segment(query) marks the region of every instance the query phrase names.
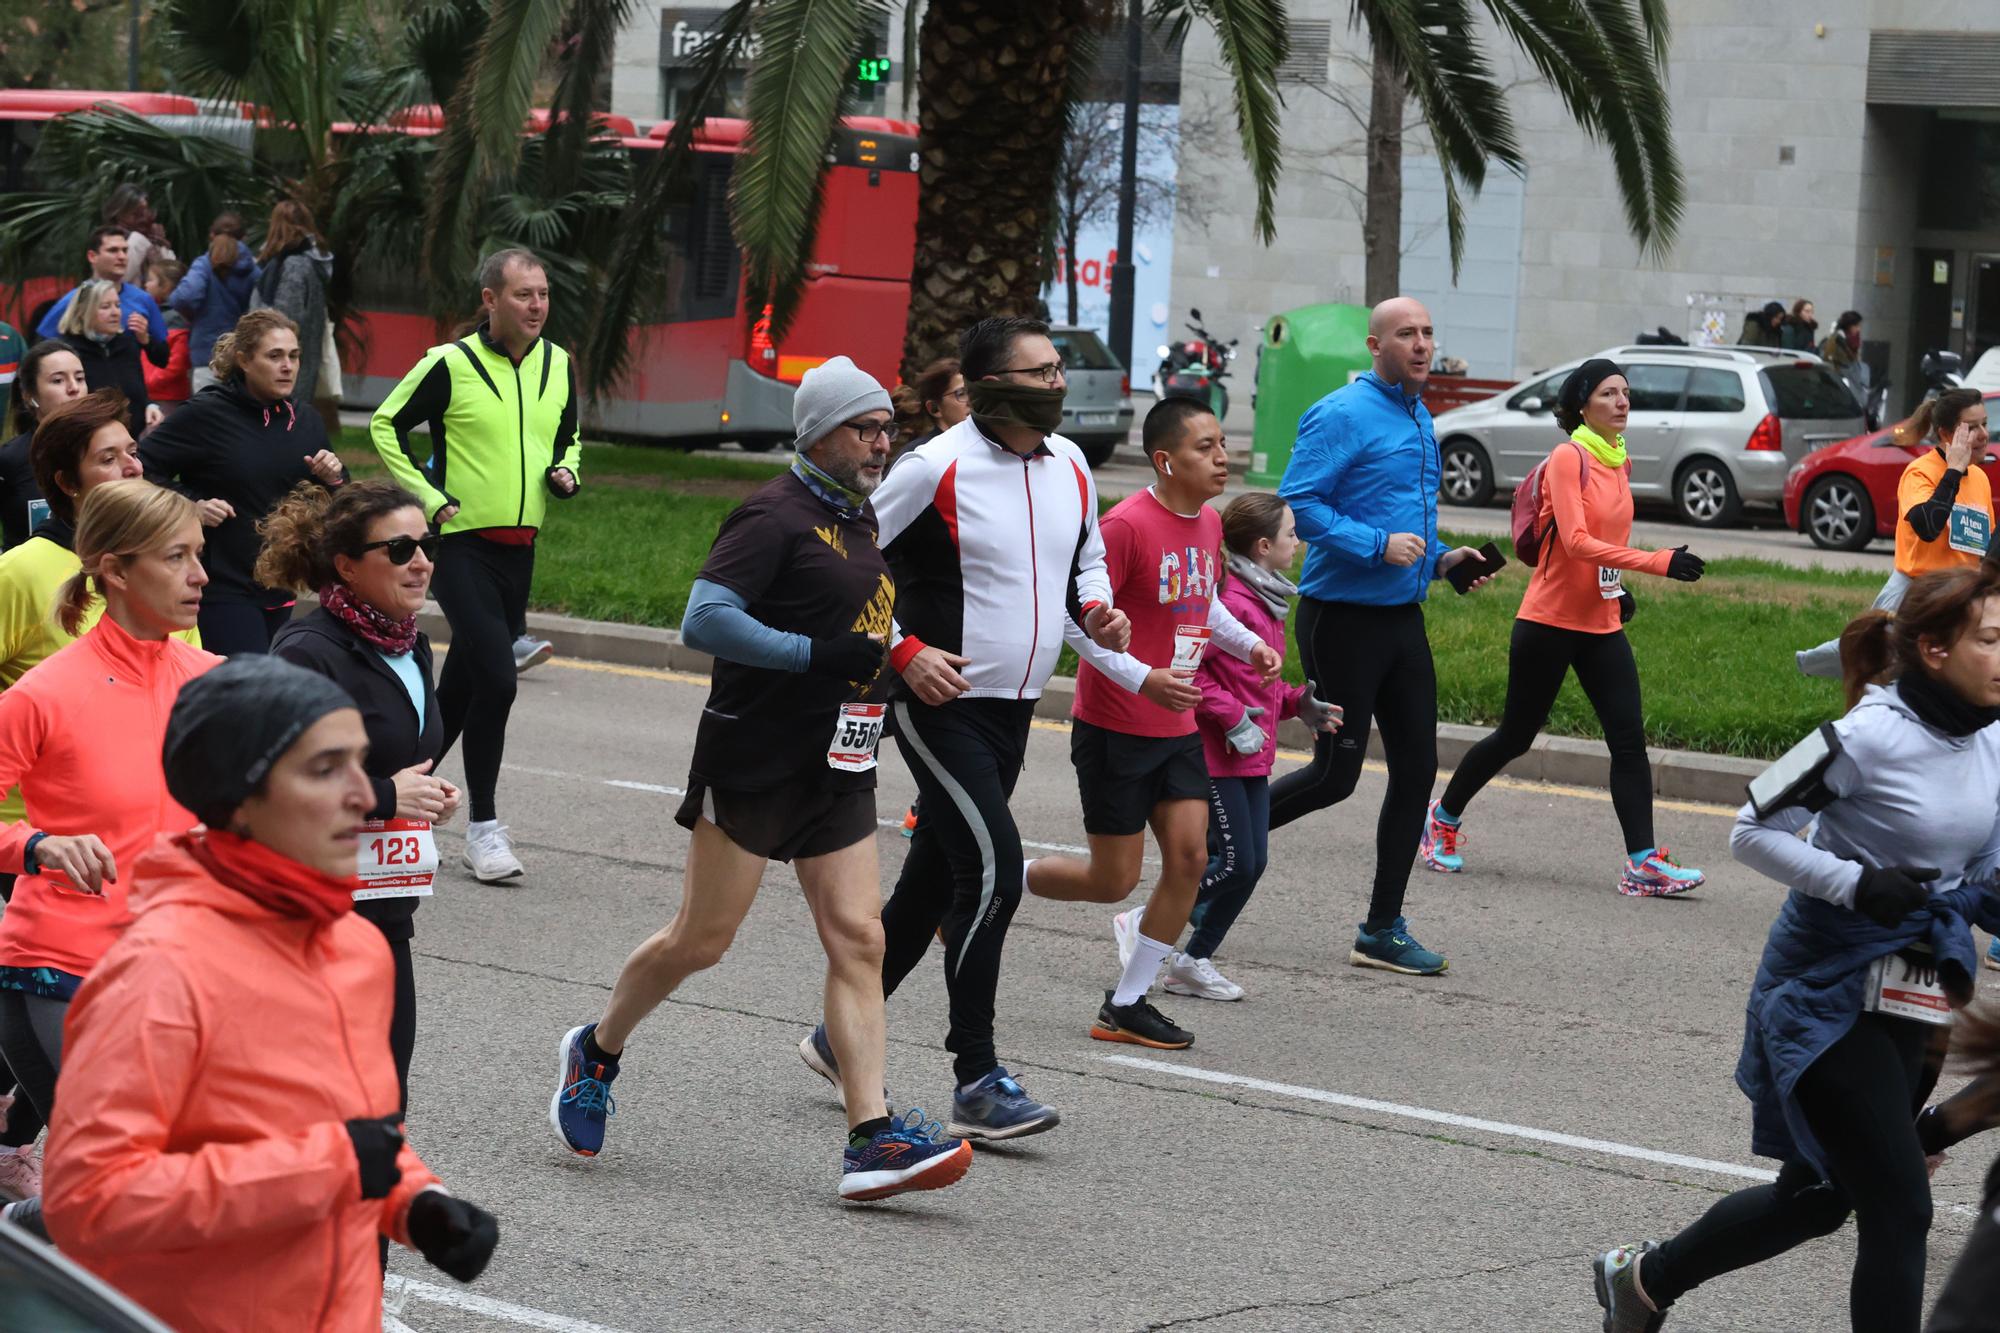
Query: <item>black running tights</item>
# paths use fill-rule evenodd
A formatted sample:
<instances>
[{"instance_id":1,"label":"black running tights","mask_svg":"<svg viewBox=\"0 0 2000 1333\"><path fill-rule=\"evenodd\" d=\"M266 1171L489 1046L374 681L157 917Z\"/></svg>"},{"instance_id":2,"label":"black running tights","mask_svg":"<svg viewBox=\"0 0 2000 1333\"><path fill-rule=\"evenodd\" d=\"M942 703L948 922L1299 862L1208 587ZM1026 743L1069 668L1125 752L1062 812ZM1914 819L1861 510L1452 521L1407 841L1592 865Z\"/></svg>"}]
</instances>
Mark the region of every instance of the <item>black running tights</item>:
<instances>
[{"instance_id":1,"label":"black running tights","mask_svg":"<svg viewBox=\"0 0 2000 1333\"><path fill-rule=\"evenodd\" d=\"M443 536L431 588L450 625L451 643L436 689L444 730L444 750L448 752L461 735L470 820L487 821L496 818L495 797L504 751L505 731L517 688L517 671L513 654L514 626L523 622L534 567L534 547L491 542L473 533L456 533Z\"/></svg>"},{"instance_id":2,"label":"black running tights","mask_svg":"<svg viewBox=\"0 0 2000 1333\"><path fill-rule=\"evenodd\" d=\"M1459 764L1440 802L1445 811L1462 817L1469 803L1508 763L1526 753L1546 722L1568 670L1573 669L1602 726L1611 758L1610 790L1628 854L1654 848L1652 777L1646 750L1639 677L1625 632L1588 633L1517 619L1512 630L1508 682L1503 715L1498 728L1476 744Z\"/></svg>"},{"instance_id":3,"label":"black running tights","mask_svg":"<svg viewBox=\"0 0 2000 1333\"><path fill-rule=\"evenodd\" d=\"M1648 1296L1662 1309L1686 1292L1715 1276L1767 1260L1839 1229L1851 1213L1857 1218L1858 1250L1850 1287L1851 1326L1859 1333L1918 1333L1922 1315L1927 1241L1933 1210L1924 1154L1914 1126L1926 1082L1922 1064L1930 1027L1907 1020L1864 1014L1849 1033L1824 1052L1799 1079L1798 1102L1832 1172L1829 1183L1803 1162L1786 1162L1775 1183L1741 1190L1714 1204L1703 1217L1643 1259L1639 1276Z\"/></svg>"},{"instance_id":4,"label":"black running tights","mask_svg":"<svg viewBox=\"0 0 2000 1333\"><path fill-rule=\"evenodd\" d=\"M946 1046L955 1056L955 1073L960 1085L972 1083L998 1066L994 1035L995 1006L1002 947L1024 886L1021 840L1008 804L1023 765L1034 700L961 699L936 707L901 699L893 705L897 743L917 782L921 809L907 859L881 916L885 934L884 993L889 996L922 959L942 926L949 1021Z\"/></svg>"},{"instance_id":5,"label":"black running tights","mask_svg":"<svg viewBox=\"0 0 2000 1333\"><path fill-rule=\"evenodd\" d=\"M1377 825L1376 863L1366 927L1378 931L1399 917L1437 771L1435 672L1420 604L1383 607L1300 599L1296 632L1305 672L1319 687L1319 697L1346 710L1339 734L1317 736L1312 764L1273 782L1270 791L1271 830L1350 797L1360 777L1372 725L1380 731L1388 770L1387 791Z\"/></svg>"}]
</instances>

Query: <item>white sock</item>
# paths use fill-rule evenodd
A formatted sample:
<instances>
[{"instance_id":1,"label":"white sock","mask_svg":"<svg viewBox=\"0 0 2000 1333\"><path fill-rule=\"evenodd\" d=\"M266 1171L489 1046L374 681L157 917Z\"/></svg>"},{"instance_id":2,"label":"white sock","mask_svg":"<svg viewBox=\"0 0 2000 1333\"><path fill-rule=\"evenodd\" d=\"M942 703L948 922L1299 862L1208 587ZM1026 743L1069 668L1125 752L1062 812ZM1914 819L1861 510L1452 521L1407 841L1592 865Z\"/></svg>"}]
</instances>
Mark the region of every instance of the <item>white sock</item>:
<instances>
[{"instance_id":1,"label":"white sock","mask_svg":"<svg viewBox=\"0 0 2000 1333\"><path fill-rule=\"evenodd\" d=\"M1166 957L1172 950L1172 944L1157 941L1139 932L1131 960L1126 966L1112 1000L1114 1006L1130 1005L1143 997L1150 989Z\"/></svg>"},{"instance_id":2,"label":"white sock","mask_svg":"<svg viewBox=\"0 0 2000 1333\"><path fill-rule=\"evenodd\" d=\"M1031 892L1029 885L1029 870L1034 862L1034 858L1024 860L1022 875L1022 888L1023 896L1029 896Z\"/></svg>"},{"instance_id":3,"label":"white sock","mask_svg":"<svg viewBox=\"0 0 2000 1333\"><path fill-rule=\"evenodd\" d=\"M497 818L489 821L468 821L467 830L468 836L473 836L499 828L499 822Z\"/></svg>"}]
</instances>

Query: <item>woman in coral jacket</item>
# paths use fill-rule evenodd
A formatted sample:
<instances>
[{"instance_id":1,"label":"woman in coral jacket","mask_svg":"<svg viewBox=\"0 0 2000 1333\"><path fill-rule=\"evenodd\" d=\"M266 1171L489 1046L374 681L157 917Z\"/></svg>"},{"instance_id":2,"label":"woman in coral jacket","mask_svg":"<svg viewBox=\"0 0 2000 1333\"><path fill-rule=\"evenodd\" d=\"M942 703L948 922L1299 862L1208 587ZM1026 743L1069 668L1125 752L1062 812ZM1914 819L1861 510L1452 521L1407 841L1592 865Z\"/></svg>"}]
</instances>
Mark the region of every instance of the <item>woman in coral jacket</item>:
<instances>
[{"instance_id":1,"label":"woman in coral jacket","mask_svg":"<svg viewBox=\"0 0 2000 1333\"><path fill-rule=\"evenodd\" d=\"M448 1194L402 1136L397 1076L387 1043L393 967L380 931L352 913L360 829L376 795L364 767L368 733L350 698L328 679L277 659L237 657L185 687L168 720L161 754L167 790L206 826L159 842L132 867L139 917L82 987L69 1018L70 1055L46 1155L45 1223L63 1251L183 1333L257 1333L277 1329L376 1333L382 1325L379 1236L410 1246L461 1282L482 1272L499 1238L493 1216Z\"/></svg>"},{"instance_id":2,"label":"woman in coral jacket","mask_svg":"<svg viewBox=\"0 0 2000 1333\"><path fill-rule=\"evenodd\" d=\"M62 1059L64 1014L82 979L130 922L128 892L132 862L159 834L185 831L195 820L165 789L158 758L168 712L182 685L221 660L172 636L194 625L206 577L200 565L201 529L192 501L136 478L96 486L83 503L74 540L82 568L58 592L54 612L68 633L77 632L97 588L106 606L96 625L0 693L0 789L21 786L27 819L0 827L0 868L20 875L0 925L0 1050L36 1111L49 1118Z\"/></svg>"}]
</instances>

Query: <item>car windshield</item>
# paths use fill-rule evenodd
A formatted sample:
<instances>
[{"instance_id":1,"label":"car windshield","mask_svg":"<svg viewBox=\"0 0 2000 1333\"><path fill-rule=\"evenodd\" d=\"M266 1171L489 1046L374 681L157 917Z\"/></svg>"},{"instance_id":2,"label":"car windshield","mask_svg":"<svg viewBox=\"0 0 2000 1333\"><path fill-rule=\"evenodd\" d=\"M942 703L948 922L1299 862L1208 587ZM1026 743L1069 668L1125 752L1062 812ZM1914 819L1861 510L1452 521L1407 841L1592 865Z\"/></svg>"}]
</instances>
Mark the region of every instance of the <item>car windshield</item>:
<instances>
[{"instance_id":1,"label":"car windshield","mask_svg":"<svg viewBox=\"0 0 2000 1333\"><path fill-rule=\"evenodd\" d=\"M1771 367L1761 372L1773 410L1781 419L1802 420L1830 420L1859 417L1861 409L1846 384L1825 365L1813 362Z\"/></svg>"},{"instance_id":2,"label":"car windshield","mask_svg":"<svg viewBox=\"0 0 2000 1333\"><path fill-rule=\"evenodd\" d=\"M1123 368L1094 331L1080 329L1051 331L1050 337L1067 370L1118 370Z\"/></svg>"}]
</instances>

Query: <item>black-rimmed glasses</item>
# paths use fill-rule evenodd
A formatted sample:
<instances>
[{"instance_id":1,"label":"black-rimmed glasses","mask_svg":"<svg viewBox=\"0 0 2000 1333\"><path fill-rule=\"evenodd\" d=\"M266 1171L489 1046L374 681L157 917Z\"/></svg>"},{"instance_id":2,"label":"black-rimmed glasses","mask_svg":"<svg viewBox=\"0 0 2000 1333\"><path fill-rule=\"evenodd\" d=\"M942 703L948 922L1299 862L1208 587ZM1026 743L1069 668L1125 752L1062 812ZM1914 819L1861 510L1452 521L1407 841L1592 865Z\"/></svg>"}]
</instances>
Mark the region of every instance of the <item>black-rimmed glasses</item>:
<instances>
[{"instance_id":1,"label":"black-rimmed glasses","mask_svg":"<svg viewBox=\"0 0 2000 1333\"><path fill-rule=\"evenodd\" d=\"M893 446L899 436L898 428L893 421L885 422L864 422L850 421L843 424L855 431L861 442L865 444L875 444L877 440L886 438L887 442Z\"/></svg>"},{"instance_id":2,"label":"black-rimmed glasses","mask_svg":"<svg viewBox=\"0 0 2000 1333\"><path fill-rule=\"evenodd\" d=\"M427 560L435 560L440 538L435 534L428 534L421 538L402 536L364 544L358 553L364 555L371 550L380 549L384 550L392 564L398 566L407 565L418 550L422 551Z\"/></svg>"},{"instance_id":3,"label":"black-rimmed glasses","mask_svg":"<svg viewBox=\"0 0 2000 1333\"><path fill-rule=\"evenodd\" d=\"M1064 362L1060 360L1031 367L1006 369L998 372L1002 374L1015 374L1032 376L1040 380L1046 385L1053 386L1058 379L1064 378L1066 368Z\"/></svg>"}]
</instances>

